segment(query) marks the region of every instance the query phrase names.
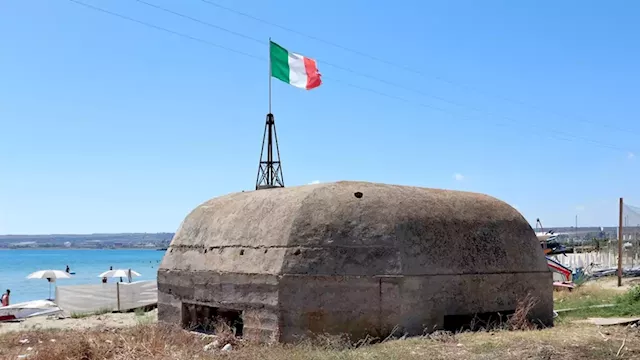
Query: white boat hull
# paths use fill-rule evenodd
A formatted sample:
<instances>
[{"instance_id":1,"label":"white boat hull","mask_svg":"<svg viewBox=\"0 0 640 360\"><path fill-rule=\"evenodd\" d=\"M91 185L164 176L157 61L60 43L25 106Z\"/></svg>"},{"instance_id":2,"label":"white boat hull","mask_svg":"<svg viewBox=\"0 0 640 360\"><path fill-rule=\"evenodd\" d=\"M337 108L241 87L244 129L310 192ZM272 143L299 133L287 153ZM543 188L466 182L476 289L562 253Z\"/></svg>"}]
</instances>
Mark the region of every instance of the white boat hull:
<instances>
[{"instance_id":1,"label":"white boat hull","mask_svg":"<svg viewBox=\"0 0 640 360\"><path fill-rule=\"evenodd\" d=\"M51 315L62 311L54 302L46 300L37 300L28 302L20 303L4 307L0 307L0 321L9 321L23 319L35 316Z\"/></svg>"}]
</instances>

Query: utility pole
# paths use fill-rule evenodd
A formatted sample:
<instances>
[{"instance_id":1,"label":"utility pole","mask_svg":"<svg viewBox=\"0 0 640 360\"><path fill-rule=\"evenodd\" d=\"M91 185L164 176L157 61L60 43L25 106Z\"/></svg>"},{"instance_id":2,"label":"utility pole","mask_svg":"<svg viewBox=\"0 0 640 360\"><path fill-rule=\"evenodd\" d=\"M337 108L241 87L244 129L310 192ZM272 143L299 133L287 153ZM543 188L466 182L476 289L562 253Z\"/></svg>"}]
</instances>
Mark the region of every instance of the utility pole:
<instances>
[{"instance_id":1,"label":"utility pole","mask_svg":"<svg viewBox=\"0 0 640 360\"><path fill-rule=\"evenodd\" d=\"M618 242L618 287L622 287L622 253L623 231L623 198L619 198L619 219Z\"/></svg>"}]
</instances>

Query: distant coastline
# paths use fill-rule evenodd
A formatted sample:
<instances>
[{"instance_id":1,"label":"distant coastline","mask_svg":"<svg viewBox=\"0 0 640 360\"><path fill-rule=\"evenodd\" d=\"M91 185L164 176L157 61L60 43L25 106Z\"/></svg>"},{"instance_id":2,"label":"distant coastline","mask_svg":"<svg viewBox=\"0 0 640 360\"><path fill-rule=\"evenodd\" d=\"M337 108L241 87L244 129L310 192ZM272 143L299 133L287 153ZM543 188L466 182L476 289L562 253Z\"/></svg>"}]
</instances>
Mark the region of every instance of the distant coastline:
<instances>
[{"instance_id":1,"label":"distant coastline","mask_svg":"<svg viewBox=\"0 0 640 360\"><path fill-rule=\"evenodd\" d=\"M0 247L0 251L19 251L42 250L67 250L71 251L76 250L109 250L116 251L125 250L148 251L165 251L168 249L159 247L157 248L133 248L135 247L129 248L124 247L122 248L94 248L72 247L68 248L64 247L36 247L16 248Z\"/></svg>"},{"instance_id":2,"label":"distant coastline","mask_svg":"<svg viewBox=\"0 0 640 360\"><path fill-rule=\"evenodd\" d=\"M58 250L63 249L142 249L153 250L167 248L170 242L173 237L174 233L116 233L112 234L62 234L40 235L0 235L0 249L54 249Z\"/></svg>"}]
</instances>

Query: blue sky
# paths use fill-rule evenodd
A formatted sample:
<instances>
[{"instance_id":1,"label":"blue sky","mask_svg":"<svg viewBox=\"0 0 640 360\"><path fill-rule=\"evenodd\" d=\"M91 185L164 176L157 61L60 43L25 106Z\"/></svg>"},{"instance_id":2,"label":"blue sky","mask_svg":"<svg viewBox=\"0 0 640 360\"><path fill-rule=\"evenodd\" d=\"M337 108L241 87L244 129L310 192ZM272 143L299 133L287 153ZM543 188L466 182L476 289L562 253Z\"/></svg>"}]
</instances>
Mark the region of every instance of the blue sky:
<instances>
[{"instance_id":1,"label":"blue sky","mask_svg":"<svg viewBox=\"0 0 640 360\"><path fill-rule=\"evenodd\" d=\"M632 1L409 1L331 0L320 2L210 0L217 3L319 39L323 42L244 17L198 0L144 0L265 42L270 37L290 50L315 58L325 79L321 88L308 92L274 81L273 102L286 183L289 187L317 181L358 180L473 191L490 194L518 208L532 224L538 216L546 226L572 225L577 213L580 225L615 225L617 217L617 198L623 196L629 204L640 204L638 160L640 154L638 114L640 52L637 39L639 3ZM253 189L267 105L267 45L151 8L134 0L79 0L108 10L258 57L249 57L147 27L89 9L66 0L44 1L2 1L0 16L0 175L0 233L20 234L155 231L175 231L190 210L207 199L232 192ZM370 56L334 47L329 42Z\"/></svg>"}]
</instances>

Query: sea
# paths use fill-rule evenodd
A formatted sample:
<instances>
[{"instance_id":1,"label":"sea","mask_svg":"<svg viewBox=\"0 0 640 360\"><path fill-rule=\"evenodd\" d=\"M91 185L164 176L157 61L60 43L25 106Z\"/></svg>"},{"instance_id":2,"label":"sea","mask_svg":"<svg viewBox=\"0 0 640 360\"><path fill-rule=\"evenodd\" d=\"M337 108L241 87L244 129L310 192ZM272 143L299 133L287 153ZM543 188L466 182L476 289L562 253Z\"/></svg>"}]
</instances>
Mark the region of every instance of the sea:
<instances>
[{"instance_id":1,"label":"sea","mask_svg":"<svg viewBox=\"0 0 640 360\"><path fill-rule=\"evenodd\" d=\"M154 250L134 250L122 249L114 250L92 249L17 249L13 250L0 250L0 295L7 289L11 289L11 304L34 300L45 299L49 297L49 285L46 279L25 279L29 274L36 271L49 269L65 271L66 266L70 266L70 271L76 273L69 279L58 279L55 284L59 285L96 284L101 283L100 273L108 271L111 265L114 269L131 269L140 273L141 277L134 277L134 281L143 280L155 280L160 263L165 252ZM52 297L55 297L55 290L52 285ZM109 282L115 281L120 279L109 279Z\"/></svg>"}]
</instances>

